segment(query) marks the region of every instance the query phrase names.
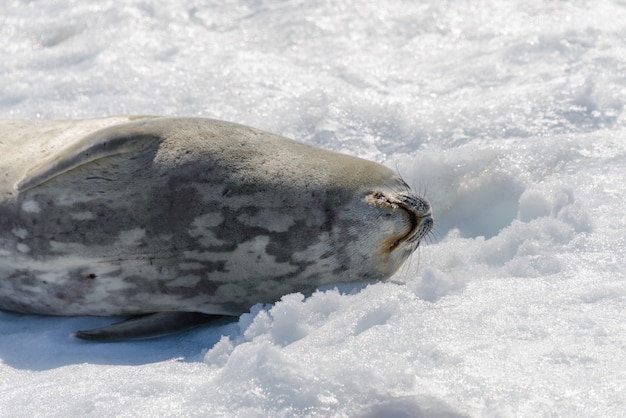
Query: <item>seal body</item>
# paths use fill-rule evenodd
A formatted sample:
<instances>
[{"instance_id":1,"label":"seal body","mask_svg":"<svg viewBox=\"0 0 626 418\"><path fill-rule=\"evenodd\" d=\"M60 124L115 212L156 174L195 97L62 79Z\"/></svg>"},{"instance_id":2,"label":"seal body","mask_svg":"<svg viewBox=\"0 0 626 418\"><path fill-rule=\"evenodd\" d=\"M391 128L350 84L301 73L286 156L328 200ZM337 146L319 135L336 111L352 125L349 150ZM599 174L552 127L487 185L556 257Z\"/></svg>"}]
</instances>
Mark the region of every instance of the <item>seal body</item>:
<instances>
[{"instance_id":1,"label":"seal body","mask_svg":"<svg viewBox=\"0 0 626 418\"><path fill-rule=\"evenodd\" d=\"M252 128L216 120L187 118L128 117L78 121L0 121L0 309L28 313L63 315L135 315L164 312L188 312L219 315L239 315L257 302L270 303L291 292L309 293L319 286L335 283L375 281L389 278L415 249L433 224L428 201L413 193L393 171L373 162L324 150Z\"/></svg>"}]
</instances>

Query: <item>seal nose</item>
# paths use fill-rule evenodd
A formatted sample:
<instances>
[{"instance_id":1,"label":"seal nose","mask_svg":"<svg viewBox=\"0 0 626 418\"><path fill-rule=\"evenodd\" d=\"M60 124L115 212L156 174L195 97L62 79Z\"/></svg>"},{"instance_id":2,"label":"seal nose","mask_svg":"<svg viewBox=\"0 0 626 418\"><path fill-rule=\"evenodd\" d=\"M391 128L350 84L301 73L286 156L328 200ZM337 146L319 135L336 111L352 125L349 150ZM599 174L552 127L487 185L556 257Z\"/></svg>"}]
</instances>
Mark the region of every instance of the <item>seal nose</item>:
<instances>
[{"instance_id":1,"label":"seal nose","mask_svg":"<svg viewBox=\"0 0 626 418\"><path fill-rule=\"evenodd\" d=\"M388 251L392 251L401 246L401 244L408 242L414 245L413 250L419 245L419 241L430 232L434 224L430 204L425 198L410 192L387 194L380 192L375 192L368 195L366 199L367 202L375 205L404 211L407 218L408 224L401 236L392 237L387 246Z\"/></svg>"},{"instance_id":2,"label":"seal nose","mask_svg":"<svg viewBox=\"0 0 626 418\"><path fill-rule=\"evenodd\" d=\"M366 197L366 201L371 204L396 210L404 210L408 223L407 227L403 229L401 237L395 236L390 239L387 247L388 251L392 251L399 247L406 242L413 244L418 243L412 249L416 249L421 239L429 233L434 223L429 202L424 198L416 194L409 192L386 194L382 192L373 192Z\"/></svg>"},{"instance_id":3,"label":"seal nose","mask_svg":"<svg viewBox=\"0 0 626 418\"><path fill-rule=\"evenodd\" d=\"M411 242L411 243L418 242L428 234L434 225L430 203L424 198L418 195L410 193L412 194L402 194L399 196L400 206L402 208L409 214L411 225L409 232L405 238L405 240Z\"/></svg>"},{"instance_id":4,"label":"seal nose","mask_svg":"<svg viewBox=\"0 0 626 418\"><path fill-rule=\"evenodd\" d=\"M409 240L411 241L420 240L426 236L431 230L434 224L434 221L430 213L420 219L421 221L419 225L416 229L415 235Z\"/></svg>"}]
</instances>

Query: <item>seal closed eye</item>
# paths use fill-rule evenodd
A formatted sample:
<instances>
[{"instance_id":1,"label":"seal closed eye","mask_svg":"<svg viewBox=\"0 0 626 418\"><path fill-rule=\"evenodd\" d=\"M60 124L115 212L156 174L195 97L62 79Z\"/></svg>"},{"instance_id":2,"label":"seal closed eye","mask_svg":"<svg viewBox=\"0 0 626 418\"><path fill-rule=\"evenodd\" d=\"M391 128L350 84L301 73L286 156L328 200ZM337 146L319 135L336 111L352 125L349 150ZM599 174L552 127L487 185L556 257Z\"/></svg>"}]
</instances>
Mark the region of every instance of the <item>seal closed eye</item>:
<instances>
[{"instance_id":1,"label":"seal closed eye","mask_svg":"<svg viewBox=\"0 0 626 418\"><path fill-rule=\"evenodd\" d=\"M75 338L104 341L156 337L213 321L219 316L238 316L257 303L273 303L286 294L296 292L307 294L330 284L386 280L394 274L433 226L430 206L424 198L412 192L395 172L374 162L321 149L249 127L226 122L197 118L121 117L96 120L32 122L0 121L0 173L0 309L26 313L67 315L127 316L133 319L96 330L76 332Z\"/></svg>"}]
</instances>

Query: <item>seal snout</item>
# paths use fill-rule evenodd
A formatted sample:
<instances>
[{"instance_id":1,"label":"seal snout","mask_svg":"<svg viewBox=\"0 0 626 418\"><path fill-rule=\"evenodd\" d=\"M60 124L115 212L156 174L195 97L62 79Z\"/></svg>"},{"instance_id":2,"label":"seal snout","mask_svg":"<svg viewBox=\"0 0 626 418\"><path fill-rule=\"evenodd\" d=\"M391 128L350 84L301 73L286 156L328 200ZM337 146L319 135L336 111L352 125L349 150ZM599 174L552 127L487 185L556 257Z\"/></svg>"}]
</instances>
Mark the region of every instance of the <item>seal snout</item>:
<instances>
[{"instance_id":1,"label":"seal snout","mask_svg":"<svg viewBox=\"0 0 626 418\"><path fill-rule=\"evenodd\" d=\"M367 197L368 202L375 205L403 211L407 217L408 224L401 236L396 236L388 242L388 251L392 251L407 242L413 245L413 249L417 248L421 239L429 233L434 224L430 204L425 198L410 192L396 193L389 194L380 192L374 192Z\"/></svg>"},{"instance_id":2,"label":"seal snout","mask_svg":"<svg viewBox=\"0 0 626 418\"><path fill-rule=\"evenodd\" d=\"M398 206L406 211L409 215L411 226L409 231L402 241L407 241L411 243L419 243L430 231L434 225L434 221L432 215L431 207L428 201L424 198L418 195L411 193L403 193L398 196L399 201Z\"/></svg>"}]
</instances>

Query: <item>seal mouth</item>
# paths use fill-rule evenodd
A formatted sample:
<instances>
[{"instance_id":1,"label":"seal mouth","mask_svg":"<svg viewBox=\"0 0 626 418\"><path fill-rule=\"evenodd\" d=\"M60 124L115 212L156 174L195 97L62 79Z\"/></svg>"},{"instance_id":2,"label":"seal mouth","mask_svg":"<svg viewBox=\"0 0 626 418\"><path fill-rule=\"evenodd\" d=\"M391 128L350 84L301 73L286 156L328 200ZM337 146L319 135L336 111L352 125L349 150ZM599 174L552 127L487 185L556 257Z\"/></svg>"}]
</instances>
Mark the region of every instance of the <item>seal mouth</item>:
<instances>
[{"instance_id":1,"label":"seal mouth","mask_svg":"<svg viewBox=\"0 0 626 418\"><path fill-rule=\"evenodd\" d=\"M409 193L399 193L393 197L380 192L375 192L367 196L370 203L390 208L393 210L403 210L408 217L408 227L405 233L399 237L396 236L388 240L388 249L390 252L407 242L418 247L421 239L429 233L433 226L434 222L430 205L428 201L424 198L415 194Z\"/></svg>"}]
</instances>

